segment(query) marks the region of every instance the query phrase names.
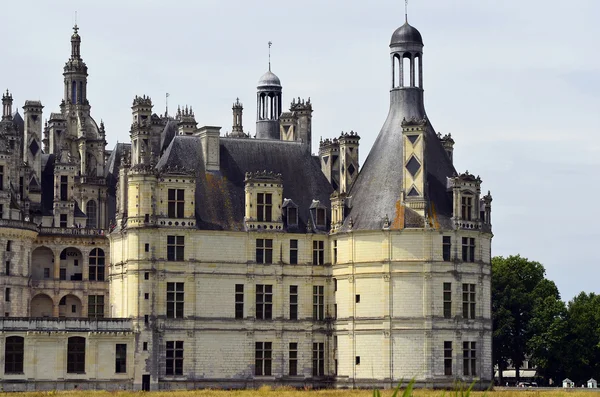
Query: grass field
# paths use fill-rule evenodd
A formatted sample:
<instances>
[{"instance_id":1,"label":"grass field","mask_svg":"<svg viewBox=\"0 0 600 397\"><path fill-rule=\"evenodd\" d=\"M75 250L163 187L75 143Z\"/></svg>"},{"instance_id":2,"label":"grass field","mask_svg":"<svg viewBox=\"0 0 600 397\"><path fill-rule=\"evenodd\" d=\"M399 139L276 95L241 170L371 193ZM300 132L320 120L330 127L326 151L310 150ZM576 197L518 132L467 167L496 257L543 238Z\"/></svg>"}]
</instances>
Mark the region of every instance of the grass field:
<instances>
[{"instance_id":1,"label":"grass field","mask_svg":"<svg viewBox=\"0 0 600 397\"><path fill-rule=\"evenodd\" d=\"M96 397L217 397L340 397L372 397L374 392L367 390L328 390L306 391L287 388L274 389L264 387L257 390L244 390L234 391L212 390L178 391L148 392L120 392L86 391L44 392L0 393L0 397L84 397L90 395ZM553 390L544 389L540 390L503 390L487 392L471 392L470 397L481 397L485 395L491 397L559 397L563 396L574 397L588 397L600 395L600 388L596 391L577 389L565 390L558 388ZM469 397L467 392L430 390L417 389L412 392L413 397ZM392 397L393 390L381 390L381 396ZM403 389L398 393L398 397L402 397Z\"/></svg>"}]
</instances>

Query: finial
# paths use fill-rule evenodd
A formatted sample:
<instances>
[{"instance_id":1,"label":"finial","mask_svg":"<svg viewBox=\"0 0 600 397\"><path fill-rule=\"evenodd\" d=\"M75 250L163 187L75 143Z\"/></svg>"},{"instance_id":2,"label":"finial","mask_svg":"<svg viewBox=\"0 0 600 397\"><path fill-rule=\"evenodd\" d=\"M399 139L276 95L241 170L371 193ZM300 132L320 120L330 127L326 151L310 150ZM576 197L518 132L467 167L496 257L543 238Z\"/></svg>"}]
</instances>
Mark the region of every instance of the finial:
<instances>
[{"instance_id":1,"label":"finial","mask_svg":"<svg viewBox=\"0 0 600 397\"><path fill-rule=\"evenodd\" d=\"M268 42L269 52L269 71L271 71L271 53L270 48L271 50L272 42L270 41Z\"/></svg>"},{"instance_id":2,"label":"finial","mask_svg":"<svg viewBox=\"0 0 600 397\"><path fill-rule=\"evenodd\" d=\"M408 0L405 0L405 22L408 23Z\"/></svg>"},{"instance_id":3,"label":"finial","mask_svg":"<svg viewBox=\"0 0 600 397\"><path fill-rule=\"evenodd\" d=\"M74 25L73 29L75 34L79 33L78 32L77 19L77 11L75 11L75 18Z\"/></svg>"}]
</instances>

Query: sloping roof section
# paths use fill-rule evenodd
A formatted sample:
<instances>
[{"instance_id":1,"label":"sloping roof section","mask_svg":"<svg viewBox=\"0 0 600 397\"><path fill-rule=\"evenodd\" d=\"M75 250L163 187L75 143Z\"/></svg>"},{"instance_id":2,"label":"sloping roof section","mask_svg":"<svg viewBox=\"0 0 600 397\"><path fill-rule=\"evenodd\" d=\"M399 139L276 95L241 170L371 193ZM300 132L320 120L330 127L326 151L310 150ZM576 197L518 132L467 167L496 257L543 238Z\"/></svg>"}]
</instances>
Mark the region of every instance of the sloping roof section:
<instances>
[{"instance_id":1,"label":"sloping roof section","mask_svg":"<svg viewBox=\"0 0 600 397\"><path fill-rule=\"evenodd\" d=\"M213 230L245 230L244 222L245 176L247 172L267 171L281 174L283 181L283 197L294 201L298 206L299 225L293 229L304 233L310 216L309 207L315 199L330 208L329 196L334 191L311 155L308 147L302 143L271 140L220 138L220 170L215 172L205 171L200 137L193 136L179 136L174 137L156 166L159 171L176 168L194 169L197 173L196 200L196 214L198 228Z\"/></svg>"},{"instance_id":2,"label":"sloping roof section","mask_svg":"<svg viewBox=\"0 0 600 397\"><path fill-rule=\"evenodd\" d=\"M447 178L456 175L455 170L432 125L428 121L425 134L426 144L427 193L428 219L419 219L419 215L404 206L401 199L403 171L403 148L402 121L427 118L423 104L423 92L417 89L391 90L391 102L388 116L349 194L348 205L350 209L346 217L342 230L372 230L381 229L386 215L391 221L390 228L399 229L406 227L421 227L427 222L443 228L452 228L451 218L452 214L452 197L447 191Z\"/></svg>"}]
</instances>

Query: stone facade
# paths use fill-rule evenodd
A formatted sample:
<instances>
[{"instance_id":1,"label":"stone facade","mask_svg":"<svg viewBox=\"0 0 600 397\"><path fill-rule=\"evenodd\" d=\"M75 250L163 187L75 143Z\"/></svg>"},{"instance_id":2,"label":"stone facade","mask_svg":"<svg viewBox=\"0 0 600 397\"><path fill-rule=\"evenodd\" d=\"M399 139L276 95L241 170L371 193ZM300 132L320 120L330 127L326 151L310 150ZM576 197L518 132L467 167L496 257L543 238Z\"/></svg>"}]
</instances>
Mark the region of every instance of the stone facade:
<instances>
[{"instance_id":1,"label":"stone facade","mask_svg":"<svg viewBox=\"0 0 600 397\"><path fill-rule=\"evenodd\" d=\"M454 139L437 134L426 117L422 97L422 35L407 23L394 32L391 44L392 84L389 116L359 173L359 135L353 131L321 142L318 156L310 155L312 103L294 99L288 112L282 112L282 85L270 67L257 86L257 139L243 131L241 102L234 102L232 133L221 137L220 127L198 126L192 107L179 108L175 116L154 114L151 98L137 95L132 104L131 144L121 144L106 152L104 127L91 119L87 97L87 67L81 58L77 26L71 39L72 54L64 69L65 91L60 113L52 113L47 125L41 128L42 104L27 100L23 119L12 111L12 96L7 92L3 98L4 113L0 126L1 205L0 242L3 252L4 319L0 320L0 351L6 366L0 377L4 390L94 388L147 390L208 387L235 388L268 384L319 387L394 387L399 380L414 378L419 386L450 387L459 379L485 389L492 380L491 345L491 195L481 196L481 179L467 172L458 174L452 164Z\"/></svg>"}]
</instances>

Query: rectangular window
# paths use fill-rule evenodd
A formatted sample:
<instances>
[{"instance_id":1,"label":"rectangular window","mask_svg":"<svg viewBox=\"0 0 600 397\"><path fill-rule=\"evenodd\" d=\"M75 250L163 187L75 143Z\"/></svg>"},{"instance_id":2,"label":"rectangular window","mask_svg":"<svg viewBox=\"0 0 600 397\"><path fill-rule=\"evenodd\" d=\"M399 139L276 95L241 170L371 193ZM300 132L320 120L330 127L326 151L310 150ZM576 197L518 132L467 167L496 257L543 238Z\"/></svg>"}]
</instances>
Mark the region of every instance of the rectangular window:
<instances>
[{"instance_id":1,"label":"rectangular window","mask_svg":"<svg viewBox=\"0 0 600 397\"><path fill-rule=\"evenodd\" d=\"M127 345L125 344L116 344L115 365L115 372L118 373L126 373L127 371L126 367L127 349Z\"/></svg>"},{"instance_id":2,"label":"rectangular window","mask_svg":"<svg viewBox=\"0 0 600 397\"><path fill-rule=\"evenodd\" d=\"M324 376L324 343L313 343L313 376Z\"/></svg>"},{"instance_id":3,"label":"rectangular window","mask_svg":"<svg viewBox=\"0 0 600 397\"><path fill-rule=\"evenodd\" d=\"M463 372L465 376L477 376L476 366L477 368L476 359L476 342L463 342Z\"/></svg>"},{"instance_id":4,"label":"rectangular window","mask_svg":"<svg viewBox=\"0 0 600 397\"><path fill-rule=\"evenodd\" d=\"M355 356L355 363L356 365L360 365L360 356Z\"/></svg>"},{"instance_id":5,"label":"rectangular window","mask_svg":"<svg viewBox=\"0 0 600 397\"><path fill-rule=\"evenodd\" d=\"M288 207L287 210L287 222L288 226L296 225L298 224L298 220L297 215L298 211L296 207Z\"/></svg>"},{"instance_id":6,"label":"rectangular window","mask_svg":"<svg viewBox=\"0 0 600 397\"><path fill-rule=\"evenodd\" d=\"M262 222L262 221L267 222L272 222L272 194L268 193L257 193L257 221Z\"/></svg>"},{"instance_id":7,"label":"rectangular window","mask_svg":"<svg viewBox=\"0 0 600 397\"><path fill-rule=\"evenodd\" d=\"M60 214L59 225L62 228L66 228L67 226L67 214Z\"/></svg>"},{"instance_id":8,"label":"rectangular window","mask_svg":"<svg viewBox=\"0 0 600 397\"><path fill-rule=\"evenodd\" d=\"M24 188L24 181L23 177L19 177L19 184L18 188L19 190L19 194L22 200L24 197L23 198Z\"/></svg>"},{"instance_id":9,"label":"rectangular window","mask_svg":"<svg viewBox=\"0 0 600 397\"><path fill-rule=\"evenodd\" d=\"M10 261L6 261L5 264L5 275L9 276L11 272L10 271Z\"/></svg>"},{"instance_id":10,"label":"rectangular window","mask_svg":"<svg viewBox=\"0 0 600 397\"><path fill-rule=\"evenodd\" d=\"M337 257L338 253L337 246L337 240L334 240L333 243L333 264L337 264Z\"/></svg>"},{"instance_id":11,"label":"rectangular window","mask_svg":"<svg viewBox=\"0 0 600 397\"><path fill-rule=\"evenodd\" d=\"M326 224L326 212L324 208L317 208L316 211L316 225L319 226L325 226Z\"/></svg>"},{"instance_id":12,"label":"rectangular window","mask_svg":"<svg viewBox=\"0 0 600 397\"><path fill-rule=\"evenodd\" d=\"M462 240L462 260L465 262L474 262L475 260L475 238L471 238L463 237Z\"/></svg>"},{"instance_id":13,"label":"rectangular window","mask_svg":"<svg viewBox=\"0 0 600 397\"><path fill-rule=\"evenodd\" d=\"M148 342L143 342L142 350L145 351L149 350L148 349Z\"/></svg>"},{"instance_id":14,"label":"rectangular window","mask_svg":"<svg viewBox=\"0 0 600 397\"><path fill-rule=\"evenodd\" d=\"M149 245L147 242L145 245L145 252L149 252Z\"/></svg>"},{"instance_id":15,"label":"rectangular window","mask_svg":"<svg viewBox=\"0 0 600 397\"><path fill-rule=\"evenodd\" d=\"M289 375L292 376L297 376L298 374L297 367L298 369L298 344L296 343L289 343Z\"/></svg>"},{"instance_id":16,"label":"rectangular window","mask_svg":"<svg viewBox=\"0 0 600 397\"><path fill-rule=\"evenodd\" d=\"M355 303L360 303L360 294L356 294L355 297Z\"/></svg>"},{"instance_id":17,"label":"rectangular window","mask_svg":"<svg viewBox=\"0 0 600 397\"><path fill-rule=\"evenodd\" d=\"M448 319L452 317L452 288L451 283L443 283L443 312L444 318Z\"/></svg>"},{"instance_id":18,"label":"rectangular window","mask_svg":"<svg viewBox=\"0 0 600 397\"><path fill-rule=\"evenodd\" d=\"M451 259L451 236L443 236L443 260L446 261L450 261Z\"/></svg>"},{"instance_id":19,"label":"rectangular window","mask_svg":"<svg viewBox=\"0 0 600 397\"><path fill-rule=\"evenodd\" d=\"M11 290L10 288L6 288L5 291L5 300L6 302L10 302L11 294Z\"/></svg>"},{"instance_id":20,"label":"rectangular window","mask_svg":"<svg viewBox=\"0 0 600 397\"><path fill-rule=\"evenodd\" d=\"M244 318L244 285L242 284L236 284L235 287L235 317L236 319L240 319Z\"/></svg>"},{"instance_id":21,"label":"rectangular window","mask_svg":"<svg viewBox=\"0 0 600 397\"><path fill-rule=\"evenodd\" d=\"M184 236L167 236L167 261L184 261Z\"/></svg>"},{"instance_id":22,"label":"rectangular window","mask_svg":"<svg viewBox=\"0 0 600 397\"><path fill-rule=\"evenodd\" d=\"M24 350L24 338L17 336L11 336L6 338L5 347L5 355L4 359L5 363L5 374L23 374Z\"/></svg>"},{"instance_id":23,"label":"rectangular window","mask_svg":"<svg viewBox=\"0 0 600 397\"><path fill-rule=\"evenodd\" d=\"M144 280L149 280L149 272L145 272L144 275Z\"/></svg>"},{"instance_id":24,"label":"rectangular window","mask_svg":"<svg viewBox=\"0 0 600 397\"><path fill-rule=\"evenodd\" d=\"M451 376L452 374L452 341L444 341L444 375L447 376Z\"/></svg>"},{"instance_id":25,"label":"rectangular window","mask_svg":"<svg viewBox=\"0 0 600 397\"><path fill-rule=\"evenodd\" d=\"M260 264L260 263L265 264L272 264L273 244L273 239L256 239L256 262Z\"/></svg>"},{"instance_id":26,"label":"rectangular window","mask_svg":"<svg viewBox=\"0 0 600 397\"><path fill-rule=\"evenodd\" d=\"M463 284L463 318L468 319L475 319L475 284Z\"/></svg>"},{"instance_id":27,"label":"rectangular window","mask_svg":"<svg viewBox=\"0 0 600 397\"><path fill-rule=\"evenodd\" d=\"M44 278L46 279L50 278L50 268L44 268Z\"/></svg>"},{"instance_id":28,"label":"rectangular window","mask_svg":"<svg viewBox=\"0 0 600 397\"><path fill-rule=\"evenodd\" d=\"M168 218L184 218L184 189L168 189Z\"/></svg>"},{"instance_id":29,"label":"rectangular window","mask_svg":"<svg viewBox=\"0 0 600 397\"><path fill-rule=\"evenodd\" d=\"M272 342L255 342L255 376L271 376L272 372L271 370L272 366Z\"/></svg>"},{"instance_id":30,"label":"rectangular window","mask_svg":"<svg viewBox=\"0 0 600 397\"><path fill-rule=\"evenodd\" d=\"M337 292L338 288L337 278L333 278L334 292Z\"/></svg>"},{"instance_id":31,"label":"rectangular window","mask_svg":"<svg viewBox=\"0 0 600 397\"><path fill-rule=\"evenodd\" d=\"M183 341L166 341L166 375L183 375L183 362L184 358Z\"/></svg>"},{"instance_id":32,"label":"rectangular window","mask_svg":"<svg viewBox=\"0 0 600 397\"><path fill-rule=\"evenodd\" d=\"M256 284L256 319L272 319L273 292L272 285L268 285Z\"/></svg>"},{"instance_id":33,"label":"rectangular window","mask_svg":"<svg viewBox=\"0 0 600 397\"><path fill-rule=\"evenodd\" d=\"M293 320L297 320L298 318L298 286L296 285L290 285L290 319Z\"/></svg>"},{"instance_id":34,"label":"rectangular window","mask_svg":"<svg viewBox=\"0 0 600 397\"><path fill-rule=\"evenodd\" d=\"M324 286L313 286L313 320L316 320L320 321L324 320Z\"/></svg>"},{"instance_id":35,"label":"rectangular window","mask_svg":"<svg viewBox=\"0 0 600 397\"><path fill-rule=\"evenodd\" d=\"M67 373L78 373L82 374L85 373L85 359L86 339L83 337L68 337L67 356Z\"/></svg>"},{"instance_id":36,"label":"rectangular window","mask_svg":"<svg viewBox=\"0 0 600 397\"><path fill-rule=\"evenodd\" d=\"M167 282L167 318L184 318L184 282Z\"/></svg>"},{"instance_id":37,"label":"rectangular window","mask_svg":"<svg viewBox=\"0 0 600 397\"><path fill-rule=\"evenodd\" d=\"M149 293L144 293L144 298L145 300L149 300Z\"/></svg>"},{"instance_id":38,"label":"rectangular window","mask_svg":"<svg viewBox=\"0 0 600 397\"><path fill-rule=\"evenodd\" d=\"M313 265L323 265L324 263L324 241L313 241Z\"/></svg>"},{"instance_id":39,"label":"rectangular window","mask_svg":"<svg viewBox=\"0 0 600 397\"><path fill-rule=\"evenodd\" d=\"M461 211L462 219L464 220L468 220L468 221L472 220L472 206L473 198L471 197L462 197L461 200Z\"/></svg>"},{"instance_id":40,"label":"rectangular window","mask_svg":"<svg viewBox=\"0 0 600 397\"><path fill-rule=\"evenodd\" d=\"M9 252L12 250L12 242L13 241L9 240L8 239L6 247L6 251Z\"/></svg>"},{"instance_id":41,"label":"rectangular window","mask_svg":"<svg viewBox=\"0 0 600 397\"><path fill-rule=\"evenodd\" d=\"M88 318L104 318L104 295L88 295Z\"/></svg>"},{"instance_id":42,"label":"rectangular window","mask_svg":"<svg viewBox=\"0 0 600 397\"><path fill-rule=\"evenodd\" d=\"M64 201L68 200L68 176L61 176L60 179L60 201Z\"/></svg>"},{"instance_id":43,"label":"rectangular window","mask_svg":"<svg viewBox=\"0 0 600 397\"><path fill-rule=\"evenodd\" d=\"M0 165L0 190L4 190L4 166L2 165Z\"/></svg>"},{"instance_id":44,"label":"rectangular window","mask_svg":"<svg viewBox=\"0 0 600 397\"><path fill-rule=\"evenodd\" d=\"M298 240L290 240L290 259L289 263L292 264L298 264Z\"/></svg>"},{"instance_id":45,"label":"rectangular window","mask_svg":"<svg viewBox=\"0 0 600 397\"><path fill-rule=\"evenodd\" d=\"M64 268L60 268L59 271L59 276L60 280L66 280L66 270L68 269Z\"/></svg>"}]
</instances>

